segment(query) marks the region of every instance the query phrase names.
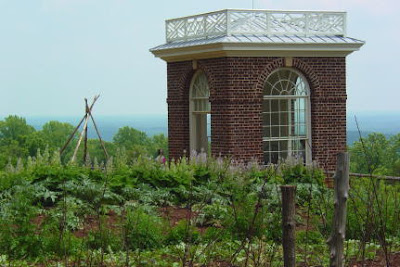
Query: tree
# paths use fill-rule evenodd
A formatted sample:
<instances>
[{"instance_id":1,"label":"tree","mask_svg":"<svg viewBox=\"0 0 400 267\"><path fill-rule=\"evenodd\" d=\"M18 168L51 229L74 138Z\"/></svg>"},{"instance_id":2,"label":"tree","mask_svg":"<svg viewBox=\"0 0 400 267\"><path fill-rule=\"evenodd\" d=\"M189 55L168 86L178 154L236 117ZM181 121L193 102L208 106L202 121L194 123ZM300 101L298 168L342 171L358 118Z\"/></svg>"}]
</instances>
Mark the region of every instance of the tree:
<instances>
[{"instance_id":1,"label":"tree","mask_svg":"<svg viewBox=\"0 0 400 267\"><path fill-rule=\"evenodd\" d=\"M29 155L30 156L36 156L37 154L38 149L40 149L42 151L43 151L47 148L45 147L49 148L49 146L45 138L43 138L40 132L36 131L27 136L25 142L25 148L26 148Z\"/></svg>"},{"instance_id":2,"label":"tree","mask_svg":"<svg viewBox=\"0 0 400 267\"><path fill-rule=\"evenodd\" d=\"M159 149L161 149L164 151L164 155L167 156L168 154L168 138L163 134L158 134L151 137L149 143L149 152L152 154L157 153L155 152Z\"/></svg>"},{"instance_id":3,"label":"tree","mask_svg":"<svg viewBox=\"0 0 400 267\"><path fill-rule=\"evenodd\" d=\"M390 171L389 175L400 176L400 133L391 137L390 136L389 142L388 161L387 160L388 167Z\"/></svg>"},{"instance_id":4,"label":"tree","mask_svg":"<svg viewBox=\"0 0 400 267\"><path fill-rule=\"evenodd\" d=\"M10 162L15 165L16 163L18 158L23 158L27 157L28 153L27 149L24 147L20 146L20 144L15 140L11 140L11 141L4 145L0 145L0 170L2 169Z\"/></svg>"},{"instance_id":5,"label":"tree","mask_svg":"<svg viewBox=\"0 0 400 267\"><path fill-rule=\"evenodd\" d=\"M380 133L371 133L361 141L354 142L353 146L350 147L351 159L351 171L359 173L372 173L384 175L400 175L400 134L390 137L389 139L384 135Z\"/></svg>"},{"instance_id":6,"label":"tree","mask_svg":"<svg viewBox=\"0 0 400 267\"><path fill-rule=\"evenodd\" d=\"M11 115L7 117L6 116L5 120L0 122L0 141L1 139L4 143L5 140L12 141L10 140L15 140L19 142L23 141L26 137L27 136L32 133L36 130L31 126L27 124L25 118L19 117L15 115Z\"/></svg>"},{"instance_id":7,"label":"tree","mask_svg":"<svg viewBox=\"0 0 400 267\"><path fill-rule=\"evenodd\" d=\"M136 146L146 146L148 143L148 138L145 132L143 132L128 126L127 126L120 128L116 134L114 135L113 140L116 145L120 147L125 147L126 149L130 149Z\"/></svg>"},{"instance_id":8,"label":"tree","mask_svg":"<svg viewBox=\"0 0 400 267\"><path fill-rule=\"evenodd\" d=\"M27 124L25 119L21 117L14 115L10 115L3 120L5 121L0 121L0 150L1 154L0 159L0 168L4 167L7 162L11 160L14 164L18 158L26 158L29 154L28 141L33 134L35 133L35 129L31 126Z\"/></svg>"},{"instance_id":9,"label":"tree","mask_svg":"<svg viewBox=\"0 0 400 267\"><path fill-rule=\"evenodd\" d=\"M64 123L56 121L50 121L43 125L43 126L41 131L40 131L42 138L46 141L50 148L59 149L64 145L74 130L74 126L68 123ZM77 133L74 138L77 138Z\"/></svg>"},{"instance_id":10,"label":"tree","mask_svg":"<svg viewBox=\"0 0 400 267\"><path fill-rule=\"evenodd\" d=\"M145 132L140 131L131 127L127 126L120 128L113 138L113 140L117 148L125 148L129 158L134 158L140 155L155 156L157 149L163 149L165 154L167 153L167 138L162 134L156 135L152 137L148 137Z\"/></svg>"}]
</instances>

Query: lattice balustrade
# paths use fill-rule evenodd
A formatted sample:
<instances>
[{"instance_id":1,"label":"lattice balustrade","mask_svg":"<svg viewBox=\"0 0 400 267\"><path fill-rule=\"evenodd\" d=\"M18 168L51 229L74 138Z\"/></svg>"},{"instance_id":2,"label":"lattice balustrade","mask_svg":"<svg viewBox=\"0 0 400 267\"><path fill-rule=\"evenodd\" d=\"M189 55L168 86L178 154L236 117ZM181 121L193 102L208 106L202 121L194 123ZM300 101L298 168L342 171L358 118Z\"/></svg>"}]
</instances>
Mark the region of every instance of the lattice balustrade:
<instances>
[{"instance_id":1,"label":"lattice balustrade","mask_svg":"<svg viewBox=\"0 0 400 267\"><path fill-rule=\"evenodd\" d=\"M167 42L184 41L225 35L240 34L269 35L286 35L309 36L314 35L345 36L346 26L346 12L318 12L304 11L300 12L294 11L277 11L255 10L223 10L215 12L193 16L169 20L166 23L166 36Z\"/></svg>"},{"instance_id":2,"label":"lattice balustrade","mask_svg":"<svg viewBox=\"0 0 400 267\"><path fill-rule=\"evenodd\" d=\"M190 40L202 38L222 35L226 33L227 26L226 15L224 12L215 12L202 15L169 20L166 23L166 32L167 42L179 40Z\"/></svg>"}]
</instances>

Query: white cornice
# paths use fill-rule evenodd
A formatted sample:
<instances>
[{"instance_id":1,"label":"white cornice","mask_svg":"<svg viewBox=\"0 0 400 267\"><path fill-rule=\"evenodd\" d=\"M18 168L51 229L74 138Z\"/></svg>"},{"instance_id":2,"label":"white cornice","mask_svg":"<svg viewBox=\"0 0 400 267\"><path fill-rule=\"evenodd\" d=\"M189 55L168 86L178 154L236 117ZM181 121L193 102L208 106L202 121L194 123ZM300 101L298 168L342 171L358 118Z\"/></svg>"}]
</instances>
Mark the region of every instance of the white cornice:
<instances>
[{"instance_id":1,"label":"white cornice","mask_svg":"<svg viewBox=\"0 0 400 267\"><path fill-rule=\"evenodd\" d=\"M154 55L168 62L172 62L199 59L226 57L285 57L289 56L294 57L344 57L355 51L359 50L363 43L354 43L350 44L340 43L325 44L315 43L310 44L264 43L217 43L213 44L209 44L194 46L158 50L150 50Z\"/></svg>"}]
</instances>

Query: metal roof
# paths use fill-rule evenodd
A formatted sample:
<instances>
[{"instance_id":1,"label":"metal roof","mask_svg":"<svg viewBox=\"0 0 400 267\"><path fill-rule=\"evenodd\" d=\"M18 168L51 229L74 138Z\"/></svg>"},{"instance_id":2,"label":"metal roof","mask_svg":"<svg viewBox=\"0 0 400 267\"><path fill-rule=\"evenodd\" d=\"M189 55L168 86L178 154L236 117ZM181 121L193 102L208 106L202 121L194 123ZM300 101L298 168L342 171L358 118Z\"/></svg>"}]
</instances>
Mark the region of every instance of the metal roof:
<instances>
[{"instance_id":1,"label":"metal roof","mask_svg":"<svg viewBox=\"0 0 400 267\"><path fill-rule=\"evenodd\" d=\"M345 44L360 45L364 44L364 42L350 37L336 36L321 36L317 35L304 37L306 36L286 35L274 35L270 36L264 35L231 35L229 36L220 36L202 39L193 40L185 41L177 41L171 42L152 48L151 51L158 51L168 49L173 49L214 44L220 43L227 44L239 43L242 44L277 44L275 45L283 44L287 45L294 44L305 44L316 45L321 44L330 45L334 45L336 44L341 45Z\"/></svg>"}]
</instances>

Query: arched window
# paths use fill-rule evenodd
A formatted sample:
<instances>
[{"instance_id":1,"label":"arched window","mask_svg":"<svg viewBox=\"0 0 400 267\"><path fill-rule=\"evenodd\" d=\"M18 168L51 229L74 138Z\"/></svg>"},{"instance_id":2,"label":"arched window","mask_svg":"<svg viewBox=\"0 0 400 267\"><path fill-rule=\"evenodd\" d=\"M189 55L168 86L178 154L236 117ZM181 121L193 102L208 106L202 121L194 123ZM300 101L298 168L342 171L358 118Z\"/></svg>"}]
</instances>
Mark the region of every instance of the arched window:
<instances>
[{"instance_id":1,"label":"arched window","mask_svg":"<svg viewBox=\"0 0 400 267\"><path fill-rule=\"evenodd\" d=\"M304 164L311 162L311 136L310 113L310 91L309 86L304 76L296 70L289 68L281 68L270 74L265 83L263 95L263 110L262 114L263 126L263 139L264 161L266 164L273 163L275 164L289 157L294 157L303 160Z\"/></svg>"},{"instance_id":2,"label":"arched window","mask_svg":"<svg viewBox=\"0 0 400 267\"><path fill-rule=\"evenodd\" d=\"M210 125L211 121L211 104L209 100L210 93L207 78L203 71L197 71L193 77L191 82L190 93L190 149L199 152L203 151L206 152L208 151L208 147L211 140L211 129Z\"/></svg>"}]
</instances>

